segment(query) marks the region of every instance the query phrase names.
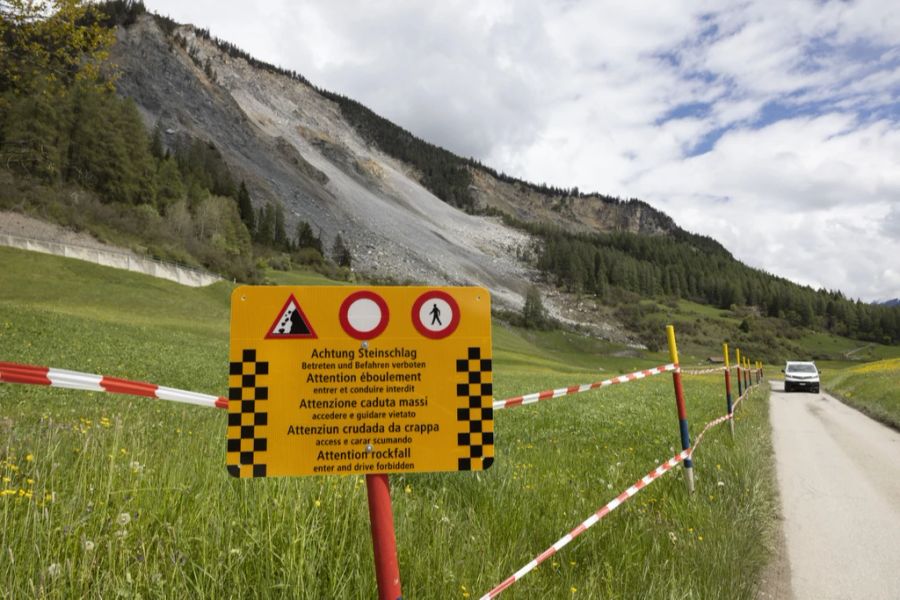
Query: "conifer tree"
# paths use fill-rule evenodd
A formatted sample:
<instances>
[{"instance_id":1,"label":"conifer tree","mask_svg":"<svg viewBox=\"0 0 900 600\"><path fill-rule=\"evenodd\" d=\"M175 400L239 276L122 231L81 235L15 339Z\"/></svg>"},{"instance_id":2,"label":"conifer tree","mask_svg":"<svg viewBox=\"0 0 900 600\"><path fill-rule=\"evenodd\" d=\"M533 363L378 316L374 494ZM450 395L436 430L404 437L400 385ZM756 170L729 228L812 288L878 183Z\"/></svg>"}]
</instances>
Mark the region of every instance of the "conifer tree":
<instances>
[{"instance_id":1,"label":"conifer tree","mask_svg":"<svg viewBox=\"0 0 900 600\"><path fill-rule=\"evenodd\" d=\"M161 159L158 164L157 177L157 205L164 212L174 202L185 197L185 190L176 161L170 157Z\"/></svg>"},{"instance_id":2,"label":"conifer tree","mask_svg":"<svg viewBox=\"0 0 900 600\"><path fill-rule=\"evenodd\" d=\"M317 250L320 254L322 251L322 244L320 238L315 235L310 226L306 221L300 221L296 227L296 248L311 248Z\"/></svg>"},{"instance_id":3,"label":"conifer tree","mask_svg":"<svg viewBox=\"0 0 900 600\"><path fill-rule=\"evenodd\" d=\"M531 285L527 291L522 316L523 324L526 328L543 329L547 326L547 315L541 297L540 292L537 286Z\"/></svg>"},{"instance_id":4,"label":"conifer tree","mask_svg":"<svg viewBox=\"0 0 900 600\"><path fill-rule=\"evenodd\" d=\"M338 233L334 241L332 249L332 258L336 264L340 266L350 268L352 263L352 258L350 250L346 245L340 233Z\"/></svg>"},{"instance_id":5,"label":"conifer tree","mask_svg":"<svg viewBox=\"0 0 900 600\"><path fill-rule=\"evenodd\" d=\"M256 220L249 192L244 181L242 179L238 193L238 205L240 217L249 232L252 234L256 231Z\"/></svg>"},{"instance_id":6,"label":"conifer tree","mask_svg":"<svg viewBox=\"0 0 900 600\"><path fill-rule=\"evenodd\" d=\"M281 204L275 204L274 206L273 245L277 248L286 250L290 250L290 242L286 233L285 218Z\"/></svg>"},{"instance_id":7,"label":"conifer tree","mask_svg":"<svg viewBox=\"0 0 900 600\"><path fill-rule=\"evenodd\" d=\"M257 240L260 244L267 245L272 245L274 240L275 224L275 207L270 201L266 206L259 209L257 223Z\"/></svg>"}]
</instances>

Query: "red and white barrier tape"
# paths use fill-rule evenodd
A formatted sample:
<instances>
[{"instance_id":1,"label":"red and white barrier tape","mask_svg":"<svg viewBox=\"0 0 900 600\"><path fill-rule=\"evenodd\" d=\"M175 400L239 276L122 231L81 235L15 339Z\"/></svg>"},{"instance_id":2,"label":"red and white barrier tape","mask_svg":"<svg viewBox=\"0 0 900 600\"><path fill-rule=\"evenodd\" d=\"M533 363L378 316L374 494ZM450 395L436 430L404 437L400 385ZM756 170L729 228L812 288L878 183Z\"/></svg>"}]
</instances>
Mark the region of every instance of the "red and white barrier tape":
<instances>
[{"instance_id":1,"label":"red and white barrier tape","mask_svg":"<svg viewBox=\"0 0 900 600\"><path fill-rule=\"evenodd\" d=\"M228 402L226 398L147 383L99 375L53 368L5 362L0 362L0 382L45 385L74 389L135 395L216 408L227 408Z\"/></svg>"},{"instance_id":2,"label":"red and white barrier tape","mask_svg":"<svg viewBox=\"0 0 900 600\"><path fill-rule=\"evenodd\" d=\"M603 387L638 380L650 376L678 370L678 364L668 364L653 368L622 375L599 382L579 385L533 393L493 402L493 410L497 410L535 403L541 401L578 393L582 393Z\"/></svg>"},{"instance_id":3,"label":"red and white barrier tape","mask_svg":"<svg viewBox=\"0 0 900 600\"><path fill-rule=\"evenodd\" d=\"M704 375L722 372L726 370L725 366L716 367L696 370L682 368L681 371L682 374L691 375Z\"/></svg>"},{"instance_id":4,"label":"red and white barrier tape","mask_svg":"<svg viewBox=\"0 0 900 600\"><path fill-rule=\"evenodd\" d=\"M685 450L661 464L655 469L636 482L614 499L597 511L539 555L500 584L481 597L481 600L488 600L496 597L503 591L522 578L536 567L555 554L582 533L594 525L607 515L642 489L676 466L690 454L691 450Z\"/></svg>"},{"instance_id":5,"label":"red and white barrier tape","mask_svg":"<svg viewBox=\"0 0 900 600\"><path fill-rule=\"evenodd\" d=\"M708 423L696 438L692 447L683 451L662 464L639 480L576 527L535 558L497 586L482 596L480 600L490 600L518 581L543 562L555 554L582 533L658 478L676 466L685 459L691 457L694 452L699 445L704 435L709 429L730 419L734 415L733 411L742 400L749 395L749 388L738 399L732 408L732 415L724 415Z\"/></svg>"}]
</instances>

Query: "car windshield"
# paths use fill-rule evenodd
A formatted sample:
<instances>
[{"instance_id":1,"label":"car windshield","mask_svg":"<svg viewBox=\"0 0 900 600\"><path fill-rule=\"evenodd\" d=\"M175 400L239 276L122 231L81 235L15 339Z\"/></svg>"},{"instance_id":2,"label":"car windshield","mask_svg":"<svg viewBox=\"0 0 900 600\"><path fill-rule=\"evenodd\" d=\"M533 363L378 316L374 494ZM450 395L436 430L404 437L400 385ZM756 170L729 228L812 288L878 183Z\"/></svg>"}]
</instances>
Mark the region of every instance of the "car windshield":
<instances>
[{"instance_id":1,"label":"car windshield","mask_svg":"<svg viewBox=\"0 0 900 600\"><path fill-rule=\"evenodd\" d=\"M794 365L789 365L787 369L789 372L802 373L817 373L816 369L814 365L806 364L796 364Z\"/></svg>"}]
</instances>

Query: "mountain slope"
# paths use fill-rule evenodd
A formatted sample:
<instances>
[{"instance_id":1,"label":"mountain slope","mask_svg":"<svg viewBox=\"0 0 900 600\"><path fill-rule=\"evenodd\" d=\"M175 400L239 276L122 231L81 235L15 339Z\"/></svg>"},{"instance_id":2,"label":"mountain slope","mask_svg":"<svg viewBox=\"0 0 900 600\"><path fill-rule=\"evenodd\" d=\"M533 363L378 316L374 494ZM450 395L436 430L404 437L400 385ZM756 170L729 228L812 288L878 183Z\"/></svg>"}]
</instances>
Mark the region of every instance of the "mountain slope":
<instances>
[{"instance_id":1,"label":"mountain slope","mask_svg":"<svg viewBox=\"0 0 900 600\"><path fill-rule=\"evenodd\" d=\"M144 15L128 28L120 28L112 57L120 71L118 92L135 100L149 125L160 125L170 146L184 136L207 140L221 152L238 179L245 179L255 202L281 201L290 221L306 220L319 229L327 246L339 232L349 243L357 268L374 275L436 283L474 283L488 286L502 304L517 305L535 273L515 258L531 244L530 236L493 218L471 215L440 200L420 183L422 172L384 153L347 120L341 105L301 80L256 67L243 58L233 56L191 26L178 26L172 36L165 33L153 18ZM625 230L643 233L658 233L676 229L672 220L642 203L621 203L597 196L560 198L555 201L529 187L500 178L468 162L476 208L499 210L525 222L548 222L583 231Z\"/></svg>"},{"instance_id":2,"label":"mountain slope","mask_svg":"<svg viewBox=\"0 0 900 600\"><path fill-rule=\"evenodd\" d=\"M121 29L112 59L120 66L119 92L136 100L149 123L158 124L166 133L167 144L182 135L208 140L220 150L237 177L245 180L256 202L277 201L284 205L289 220L303 219L320 229L327 246L338 232L349 242L357 267L372 274L431 282L476 283L488 286L507 303L517 304L528 276L526 269L514 261L516 248L525 245L528 237L493 220L471 216L442 202L416 182L401 164L367 145L342 118L338 107L305 84L252 67L242 59L230 58L188 26L177 29L196 59L169 39L152 18L142 17L129 29ZM217 79L213 82L194 61L211 64Z\"/></svg>"}]
</instances>

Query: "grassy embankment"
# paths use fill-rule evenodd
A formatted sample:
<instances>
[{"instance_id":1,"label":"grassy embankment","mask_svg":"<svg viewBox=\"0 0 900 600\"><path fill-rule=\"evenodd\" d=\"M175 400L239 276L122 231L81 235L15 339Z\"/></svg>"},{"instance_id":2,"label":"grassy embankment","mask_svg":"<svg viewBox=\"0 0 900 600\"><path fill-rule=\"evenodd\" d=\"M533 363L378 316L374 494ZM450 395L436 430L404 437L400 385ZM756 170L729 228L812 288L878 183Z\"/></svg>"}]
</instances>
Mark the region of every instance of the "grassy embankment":
<instances>
[{"instance_id":1,"label":"grassy embankment","mask_svg":"<svg viewBox=\"0 0 900 600\"><path fill-rule=\"evenodd\" d=\"M679 334L679 347L687 354L702 360L710 356L720 357L722 340L727 340L731 349L739 348L752 359L760 359L781 369L787 360L814 360L831 368L900 355L900 347L864 342L827 332L792 325L783 319L762 316L747 308L723 309L684 300L643 300L624 304L617 309L607 311L611 317L619 319L646 341L653 335L657 345L664 348L664 325L673 322Z\"/></svg>"},{"instance_id":2,"label":"grassy embankment","mask_svg":"<svg viewBox=\"0 0 900 600\"><path fill-rule=\"evenodd\" d=\"M900 430L900 358L891 358L874 362L847 367L840 370L826 371L823 375L823 383L827 390L841 398L846 403L859 409L878 420Z\"/></svg>"},{"instance_id":3,"label":"grassy embankment","mask_svg":"<svg viewBox=\"0 0 900 600\"><path fill-rule=\"evenodd\" d=\"M0 596L61 598L131 596L221 598L225 597L344 598L375 597L364 480L359 476L234 480L225 472L225 418L219 411L141 398L0 383ZM406 598L476 598L517 569L676 450L678 433L670 376L664 375L630 384L497 413L496 464L485 473L392 475L399 555ZM696 453L697 493L688 499L679 470L667 474L504 594L504 598L640 597L651 598L752 598L763 565L774 512L773 476L766 403L760 390L738 413L736 438L732 441L724 424L711 432ZM228 283L197 289L75 261L0 248L0 360L41 364L132 378L210 393L223 394L227 381ZM602 378L614 373L665 362L657 358L609 358L603 345L567 333L529 333L498 326L494 330L495 390L498 398ZM692 433L725 410L720 377L685 377Z\"/></svg>"}]
</instances>

